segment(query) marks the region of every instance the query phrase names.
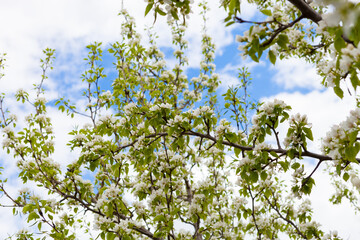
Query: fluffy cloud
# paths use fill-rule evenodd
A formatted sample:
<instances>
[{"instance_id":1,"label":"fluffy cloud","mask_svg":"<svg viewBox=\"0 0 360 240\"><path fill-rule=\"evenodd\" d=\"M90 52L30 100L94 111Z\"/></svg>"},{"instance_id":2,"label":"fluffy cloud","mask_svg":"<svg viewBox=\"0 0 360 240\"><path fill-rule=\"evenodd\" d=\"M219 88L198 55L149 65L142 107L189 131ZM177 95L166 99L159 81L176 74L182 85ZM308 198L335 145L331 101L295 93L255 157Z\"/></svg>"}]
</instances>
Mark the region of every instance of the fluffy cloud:
<instances>
[{"instance_id":1,"label":"fluffy cloud","mask_svg":"<svg viewBox=\"0 0 360 240\"><path fill-rule=\"evenodd\" d=\"M316 70L313 66L302 59L297 59L293 58L291 59L286 59L278 61L273 68L276 72L272 80L276 82L280 86L284 87L284 89L289 90L296 88L315 89L321 89L322 87L321 83L321 79L319 75L317 75Z\"/></svg>"}]
</instances>

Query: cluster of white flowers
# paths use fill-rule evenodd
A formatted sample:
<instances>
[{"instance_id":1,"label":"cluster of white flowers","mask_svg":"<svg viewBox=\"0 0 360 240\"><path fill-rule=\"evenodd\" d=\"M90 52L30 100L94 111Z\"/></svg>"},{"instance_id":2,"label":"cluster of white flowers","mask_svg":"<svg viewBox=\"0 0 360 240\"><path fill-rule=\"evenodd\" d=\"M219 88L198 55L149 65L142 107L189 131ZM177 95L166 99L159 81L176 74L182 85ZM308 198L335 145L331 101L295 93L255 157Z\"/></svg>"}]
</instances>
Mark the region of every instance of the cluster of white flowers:
<instances>
[{"instance_id":1,"label":"cluster of white flowers","mask_svg":"<svg viewBox=\"0 0 360 240\"><path fill-rule=\"evenodd\" d=\"M16 95L21 96L23 96L27 94L27 92L23 89L21 88L17 90Z\"/></svg>"},{"instance_id":2,"label":"cluster of white flowers","mask_svg":"<svg viewBox=\"0 0 360 240\"><path fill-rule=\"evenodd\" d=\"M53 133L53 127L51 125L47 125L45 128L46 133L50 134Z\"/></svg>"},{"instance_id":3,"label":"cluster of white flowers","mask_svg":"<svg viewBox=\"0 0 360 240\"><path fill-rule=\"evenodd\" d=\"M178 42L180 43L180 45L184 46L188 45L188 41L181 36L182 35L177 34L173 34L173 39Z\"/></svg>"},{"instance_id":4,"label":"cluster of white flowers","mask_svg":"<svg viewBox=\"0 0 360 240\"><path fill-rule=\"evenodd\" d=\"M100 135L94 135L92 140L88 142L85 143L85 148L92 149L90 150L94 151L97 149L94 147L99 146L96 144L100 144L103 143L104 140L103 139Z\"/></svg>"},{"instance_id":5,"label":"cluster of white flowers","mask_svg":"<svg viewBox=\"0 0 360 240\"><path fill-rule=\"evenodd\" d=\"M183 53L183 51L179 50L175 50L174 53L175 56L181 56Z\"/></svg>"},{"instance_id":6,"label":"cluster of white flowers","mask_svg":"<svg viewBox=\"0 0 360 240\"><path fill-rule=\"evenodd\" d=\"M142 181L138 181L134 186L134 193L135 195L147 190L147 186L148 187L146 183Z\"/></svg>"},{"instance_id":7,"label":"cluster of white flowers","mask_svg":"<svg viewBox=\"0 0 360 240\"><path fill-rule=\"evenodd\" d=\"M302 177L305 175L304 172L304 167L302 164L302 166L296 169L292 174L293 179L292 180L294 183L295 184L299 183L300 180L300 182L302 181Z\"/></svg>"},{"instance_id":8,"label":"cluster of white flowers","mask_svg":"<svg viewBox=\"0 0 360 240\"><path fill-rule=\"evenodd\" d=\"M47 102L46 98L42 97L39 97L35 99L35 103L37 103L41 105L47 104L45 103Z\"/></svg>"},{"instance_id":9,"label":"cluster of white flowers","mask_svg":"<svg viewBox=\"0 0 360 240\"><path fill-rule=\"evenodd\" d=\"M3 148L7 148L11 146L12 142L12 140L8 138L4 138L2 143L3 147Z\"/></svg>"},{"instance_id":10,"label":"cluster of white flowers","mask_svg":"<svg viewBox=\"0 0 360 240\"><path fill-rule=\"evenodd\" d=\"M173 72L166 70L164 71L163 71L161 76L164 78L171 79L175 79L175 74Z\"/></svg>"},{"instance_id":11,"label":"cluster of white flowers","mask_svg":"<svg viewBox=\"0 0 360 240\"><path fill-rule=\"evenodd\" d=\"M357 188L360 192L360 179L357 175L353 174L352 176L351 174L351 182L355 188Z\"/></svg>"},{"instance_id":12,"label":"cluster of white flowers","mask_svg":"<svg viewBox=\"0 0 360 240\"><path fill-rule=\"evenodd\" d=\"M40 114L36 116L36 122L37 120L40 124L41 123L45 124L50 122L50 117L47 117L47 116L43 114Z\"/></svg>"},{"instance_id":13,"label":"cluster of white flowers","mask_svg":"<svg viewBox=\"0 0 360 240\"><path fill-rule=\"evenodd\" d=\"M187 214L189 218L193 216L202 212L202 203L203 203L205 199L205 195L203 194L195 194L190 204Z\"/></svg>"},{"instance_id":14,"label":"cluster of white flowers","mask_svg":"<svg viewBox=\"0 0 360 240\"><path fill-rule=\"evenodd\" d=\"M246 206L246 205L248 202L246 198L240 197L235 197L233 201L234 210L237 211L242 207Z\"/></svg>"},{"instance_id":15,"label":"cluster of white flowers","mask_svg":"<svg viewBox=\"0 0 360 240\"><path fill-rule=\"evenodd\" d=\"M85 188L86 186L90 192L93 192L93 185L91 181L87 179L88 180L83 179L81 176L77 175L75 175L74 178L75 181L82 184Z\"/></svg>"},{"instance_id":16,"label":"cluster of white flowers","mask_svg":"<svg viewBox=\"0 0 360 240\"><path fill-rule=\"evenodd\" d=\"M111 92L109 90L107 91L102 93L102 94L99 96L105 100L109 100L108 101L112 99L113 96Z\"/></svg>"},{"instance_id":17,"label":"cluster of white flowers","mask_svg":"<svg viewBox=\"0 0 360 240\"><path fill-rule=\"evenodd\" d=\"M237 40L245 40L251 42L253 39L258 37L259 33L261 33L263 31L263 27L262 29L259 25L254 25L250 33L250 30L246 30L243 34L243 37L242 38L238 37L237 36Z\"/></svg>"},{"instance_id":18,"label":"cluster of white flowers","mask_svg":"<svg viewBox=\"0 0 360 240\"><path fill-rule=\"evenodd\" d=\"M324 236L320 239L325 240L339 239L338 236L338 232L335 230L331 231L329 232L331 233L324 234Z\"/></svg>"},{"instance_id":19,"label":"cluster of white flowers","mask_svg":"<svg viewBox=\"0 0 360 240\"><path fill-rule=\"evenodd\" d=\"M156 45L151 45L148 50L149 57L150 56L154 54L157 58L163 59L165 55L164 54Z\"/></svg>"},{"instance_id":20,"label":"cluster of white flowers","mask_svg":"<svg viewBox=\"0 0 360 240\"><path fill-rule=\"evenodd\" d=\"M299 230L302 232L305 232L311 229L317 229L321 226L318 222L312 221L311 222L299 223L298 228L299 226Z\"/></svg>"},{"instance_id":21,"label":"cluster of white flowers","mask_svg":"<svg viewBox=\"0 0 360 240\"><path fill-rule=\"evenodd\" d=\"M141 201L134 201L133 204L134 207L136 212L138 215L142 215L146 213L146 208L145 204Z\"/></svg>"},{"instance_id":22,"label":"cluster of white flowers","mask_svg":"<svg viewBox=\"0 0 360 240\"><path fill-rule=\"evenodd\" d=\"M233 130L231 126L231 123L225 119L221 119L218 126L216 128L215 132L215 136L217 137L226 133L227 132L232 132Z\"/></svg>"},{"instance_id":23,"label":"cluster of white flowers","mask_svg":"<svg viewBox=\"0 0 360 240\"><path fill-rule=\"evenodd\" d=\"M126 219L127 220L121 220L119 224L118 224L114 227L114 231L117 232L123 231L124 232L127 234L130 234L131 232L130 223L129 225L130 221Z\"/></svg>"},{"instance_id":24,"label":"cluster of white flowers","mask_svg":"<svg viewBox=\"0 0 360 240\"><path fill-rule=\"evenodd\" d=\"M295 217L297 217L303 214L310 214L312 211L310 198L309 200L308 198L306 199L305 200L301 202L300 207L299 205L298 210L294 213Z\"/></svg>"},{"instance_id":25,"label":"cluster of white flowers","mask_svg":"<svg viewBox=\"0 0 360 240\"><path fill-rule=\"evenodd\" d=\"M14 133L12 128L9 126L7 126L2 129L2 130L5 134L9 135Z\"/></svg>"},{"instance_id":26,"label":"cluster of white flowers","mask_svg":"<svg viewBox=\"0 0 360 240\"><path fill-rule=\"evenodd\" d=\"M213 115L214 113L212 109L208 106L200 106L200 107L192 111L194 112L192 113L194 117L198 117L202 115L209 114Z\"/></svg>"},{"instance_id":27,"label":"cluster of white flowers","mask_svg":"<svg viewBox=\"0 0 360 240\"><path fill-rule=\"evenodd\" d=\"M259 108L259 112L263 112L263 114L265 114L269 116L274 117L275 116L274 109L277 108L285 109L289 107L283 100L274 99L271 103L271 101L265 103Z\"/></svg>"},{"instance_id":28,"label":"cluster of white flowers","mask_svg":"<svg viewBox=\"0 0 360 240\"><path fill-rule=\"evenodd\" d=\"M134 111L134 109L138 108L137 107L136 103L132 102L130 103L125 106L124 107L123 109L126 114L129 115Z\"/></svg>"},{"instance_id":29,"label":"cluster of white flowers","mask_svg":"<svg viewBox=\"0 0 360 240\"><path fill-rule=\"evenodd\" d=\"M273 100L265 103L260 107L258 113L252 117L252 126L250 129L250 133L255 135L259 133L260 133L260 125L262 124L260 121L264 116L269 117L274 117L278 115L280 113L285 110L290 109L290 106L286 105L284 101L276 99Z\"/></svg>"},{"instance_id":30,"label":"cluster of white flowers","mask_svg":"<svg viewBox=\"0 0 360 240\"><path fill-rule=\"evenodd\" d=\"M162 198L166 195L165 194L162 188L159 188L159 189L152 191L150 195L149 194L148 203L149 206L158 205L158 201L154 201L158 198ZM155 208L155 212L160 213L161 211L161 209L157 208L156 210Z\"/></svg>"},{"instance_id":31,"label":"cluster of white flowers","mask_svg":"<svg viewBox=\"0 0 360 240\"><path fill-rule=\"evenodd\" d=\"M172 107L172 105L168 103L160 103L162 104L157 104L153 105L150 109L150 111L155 112L159 110L160 109L171 109Z\"/></svg>"},{"instance_id":32,"label":"cluster of white flowers","mask_svg":"<svg viewBox=\"0 0 360 240\"><path fill-rule=\"evenodd\" d=\"M157 61L153 64L154 67L159 70L160 69L164 68L166 66L166 62L163 58L163 60Z\"/></svg>"},{"instance_id":33,"label":"cluster of white flowers","mask_svg":"<svg viewBox=\"0 0 360 240\"><path fill-rule=\"evenodd\" d=\"M183 122L189 122L189 119L186 117L184 117L180 115L176 115L174 118L169 120L168 123L171 126L173 126L177 124L181 124Z\"/></svg>"},{"instance_id":34,"label":"cluster of white flowers","mask_svg":"<svg viewBox=\"0 0 360 240\"><path fill-rule=\"evenodd\" d=\"M93 228L94 230L98 230L102 229L103 225L107 225L112 223L114 221L111 219L98 214L94 214L94 223Z\"/></svg>"},{"instance_id":35,"label":"cluster of white flowers","mask_svg":"<svg viewBox=\"0 0 360 240\"><path fill-rule=\"evenodd\" d=\"M303 144L301 137L301 128L304 127L310 128L312 126L311 123L308 123L308 120L306 115L300 115L298 112L296 115L292 115L289 120L289 128L293 130L293 131L288 132L291 133L287 135L284 140L284 145L287 149L290 146L296 147L302 144Z\"/></svg>"},{"instance_id":36,"label":"cluster of white flowers","mask_svg":"<svg viewBox=\"0 0 360 240\"><path fill-rule=\"evenodd\" d=\"M351 44L348 44L346 47L341 49L341 54L342 52L341 58L339 62L339 68L340 68L342 72L346 73L349 69L349 68L354 62L358 62L360 58L360 47L355 47Z\"/></svg>"},{"instance_id":37,"label":"cluster of white flowers","mask_svg":"<svg viewBox=\"0 0 360 240\"><path fill-rule=\"evenodd\" d=\"M60 165L59 163L54 161L52 158L48 157L44 158L43 157L42 162L43 164L49 167L51 167L58 170L60 169Z\"/></svg>"},{"instance_id":38,"label":"cluster of white flowers","mask_svg":"<svg viewBox=\"0 0 360 240\"><path fill-rule=\"evenodd\" d=\"M264 142L260 143L259 143L254 146L253 150L253 154L256 155L257 155L263 151L263 150L270 149L271 147L270 145Z\"/></svg>"},{"instance_id":39,"label":"cluster of white flowers","mask_svg":"<svg viewBox=\"0 0 360 240\"><path fill-rule=\"evenodd\" d=\"M336 86L334 80L340 76L342 77L346 75L350 69L354 62L360 61L360 47L355 47L349 43L346 47L341 49L341 54L337 53L335 49L334 44L331 44L329 48L330 55L320 61L318 61L317 66L319 73L325 76L327 86L332 87ZM339 63L337 66L337 59L339 59Z\"/></svg>"},{"instance_id":40,"label":"cluster of white flowers","mask_svg":"<svg viewBox=\"0 0 360 240\"><path fill-rule=\"evenodd\" d=\"M183 93L185 98L192 99L196 101L199 101L200 100L202 96L201 92L195 91L194 90L188 91L190 90L185 90Z\"/></svg>"},{"instance_id":41,"label":"cluster of white flowers","mask_svg":"<svg viewBox=\"0 0 360 240\"><path fill-rule=\"evenodd\" d=\"M9 120L14 121L16 122L18 118L17 119L17 115L13 114L10 114L9 119Z\"/></svg>"},{"instance_id":42,"label":"cluster of white flowers","mask_svg":"<svg viewBox=\"0 0 360 240\"><path fill-rule=\"evenodd\" d=\"M74 136L74 140L77 141L81 141L79 142L86 140L86 136L85 135L80 133L81 134L77 134Z\"/></svg>"},{"instance_id":43,"label":"cluster of white flowers","mask_svg":"<svg viewBox=\"0 0 360 240\"><path fill-rule=\"evenodd\" d=\"M18 144L15 148L17 151L22 152L25 150L26 146L24 143L19 143L21 144Z\"/></svg>"},{"instance_id":44,"label":"cluster of white flowers","mask_svg":"<svg viewBox=\"0 0 360 240\"><path fill-rule=\"evenodd\" d=\"M356 110L352 110L349 117L338 125L334 125L323 140L322 143L322 149L324 154L327 154L335 160L341 160L342 149L347 146L349 139L350 134L359 132L360 116L360 110L358 107Z\"/></svg>"},{"instance_id":45,"label":"cluster of white flowers","mask_svg":"<svg viewBox=\"0 0 360 240\"><path fill-rule=\"evenodd\" d=\"M131 46L135 46L139 44L141 39L140 38L139 36L141 35L138 34L133 35L135 36L135 37L129 40L128 44Z\"/></svg>"},{"instance_id":46,"label":"cluster of white flowers","mask_svg":"<svg viewBox=\"0 0 360 240\"><path fill-rule=\"evenodd\" d=\"M109 124L115 126L117 121L117 119L112 115L106 114L108 115L104 115L100 116L99 120L98 121L101 125L102 123L105 124Z\"/></svg>"},{"instance_id":47,"label":"cluster of white flowers","mask_svg":"<svg viewBox=\"0 0 360 240\"><path fill-rule=\"evenodd\" d=\"M251 163L251 159L248 157L246 156L242 158L239 162L239 167L241 167L250 163Z\"/></svg>"},{"instance_id":48,"label":"cluster of white flowers","mask_svg":"<svg viewBox=\"0 0 360 240\"><path fill-rule=\"evenodd\" d=\"M158 0L154 2L160 3L165 5L165 9L167 16L167 18L168 22L174 21L173 20L174 18L172 13L170 12L177 12L177 7L173 1L169 0L164 0L162 1ZM194 3L194 0L179 0L180 3L187 3L187 4L186 6L185 4L182 9L180 9L181 14L185 14L186 8L183 8L185 7L189 7L190 9L190 13L192 13L190 5ZM150 1L148 0L143 0L148 3ZM159 8L163 11L165 11L161 8ZM188 17L188 15L185 16Z\"/></svg>"}]
</instances>

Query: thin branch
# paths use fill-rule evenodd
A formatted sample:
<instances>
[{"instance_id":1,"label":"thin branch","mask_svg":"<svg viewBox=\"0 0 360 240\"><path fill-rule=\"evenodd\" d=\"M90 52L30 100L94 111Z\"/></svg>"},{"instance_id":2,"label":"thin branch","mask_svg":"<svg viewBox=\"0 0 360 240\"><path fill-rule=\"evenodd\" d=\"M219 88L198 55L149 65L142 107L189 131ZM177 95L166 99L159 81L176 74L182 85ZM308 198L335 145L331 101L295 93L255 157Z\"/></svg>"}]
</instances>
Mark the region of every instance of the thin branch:
<instances>
[{"instance_id":1,"label":"thin branch","mask_svg":"<svg viewBox=\"0 0 360 240\"><path fill-rule=\"evenodd\" d=\"M302 15L300 16L292 22L288 23L290 24L282 25L277 29L275 31L268 40L262 43L261 46L264 47L265 47L271 44L272 42L276 37L279 34L286 29L291 27L304 18L304 16Z\"/></svg>"},{"instance_id":2,"label":"thin branch","mask_svg":"<svg viewBox=\"0 0 360 240\"><path fill-rule=\"evenodd\" d=\"M306 184L318 168L321 164L322 162L323 161L319 161L313 170L308 177L306 177L304 182L302 183L302 187Z\"/></svg>"},{"instance_id":3,"label":"thin branch","mask_svg":"<svg viewBox=\"0 0 360 240\"><path fill-rule=\"evenodd\" d=\"M252 211L251 213L255 226L257 230L258 235L258 239L261 240L261 233L258 225L256 220L255 213L255 201L254 203L256 196L253 196L252 192L250 188L251 187L248 187L248 191L250 195L251 199Z\"/></svg>"},{"instance_id":4,"label":"thin branch","mask_svg":"<svg viewBox=\"0 0 360 240\"><path fill-rule=\"evenodd\" d=\"M293 226L298 234L304 239L308 239L299 229L295 224L294 222L287 218L282 215L280 211L276 205L276 201L275 200L275 204L274 206L265 194L263 195L266 200L270 206L270 207L276 211L280 218L287 222L289 224Z\"/></svg>"}]
</instances>

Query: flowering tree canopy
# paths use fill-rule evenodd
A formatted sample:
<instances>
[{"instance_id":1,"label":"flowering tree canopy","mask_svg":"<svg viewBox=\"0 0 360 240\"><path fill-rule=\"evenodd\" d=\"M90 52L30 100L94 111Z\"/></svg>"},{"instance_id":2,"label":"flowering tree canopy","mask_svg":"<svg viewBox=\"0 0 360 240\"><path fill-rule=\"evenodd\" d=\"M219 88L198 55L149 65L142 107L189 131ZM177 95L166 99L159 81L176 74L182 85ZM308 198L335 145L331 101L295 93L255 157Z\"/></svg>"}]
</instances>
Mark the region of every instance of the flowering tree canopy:
<instances>
[{"instance_id":1,"label":"flowering tree canopy","mask_svg":"<svg viewBox=\"0 0 360 240\"><path fill-rule=\"evenodd\" d=\"M87 68L81 79L86 86L83 96L87 103L83 109L78 109L68 100L61 98L55 104L71 117L77 114L87 116L89 123L70 132L73 137L68 146L79 155L71 164L62 167L53 157L55 136L47 109L50 103L45 99L43 85L54 59L54 49L44 49L45 58L41 60L43 73L34 97L23 89L16 93L17 100L33 106L33 111L25 117L25 128L19 129L16 115L6 110L6 96L0 96L1 121L0 126L4 135L3 148L18 161L19 177L24 183L31 181L48 191L48 198L39 197L29 190L21 191L18 196L11 196L7 191L5 178L1 180L0 190L11 202L15 214L22 213L34 227L12 236L17 239L77 239L79 228L90 239L247 239L277 239L283 236L293 239L340 239L336 232L324 232L312 216L311 203L308 198L316 181L314 174L322 164L328 164L328 171L337 191L330 200L335 204L347 197L355 210L359 210L360 180L358 170L360 108L352 110L346 120L330 129L318 152L309 151L308 144L315 139L306 115L298 114L290 116L290 106L280 99L258 104L250 101L247 92L250 76L246 69L240 69L241 86L229 88L223 96L217 96L216 90L221 80L215 72L214 58L215 46L204 28L201 48L203 56L198 77L190 78L184 74L188 60L184 53L189 44L185 38L187 16L191 13L192 0L149 0L145 14L167 15L176 49L173 53L177 61L173 68L169 67L161 50L157 47L154 34L149 35L149 44L144 44L135 27L135 19L124 9L120 14L123 18L121 41L113 43L107 51L115 57L114 65L117 75L113 82L111 91L102 91L101 82L106 76L101 63L103 49L100 42L88 45ZM300 0L252 1L267 19L260 21L242 20L239 0L223 0L219 3L230 15L224 20L229 24L251 23L250 29L237 38L241 54L258 62L264 52L274 65L278 58L300 57L315 64L325 86L332 87L338 96L343 97L345 88L354 95L360 83L357 75L359 70L360 13L358 5L351 1L325 0L313 2ZM317 162L310 171L305 171L304 162L309 158ZM279 125L287 125L286 138L280 139ZM205 22L207 7L205 3L200 4ZM93 217L93 222L86 222L84 215ZM1 56L0 67L4 67L5 56ZM350 81L351 85L342 84ZM249 121L253 109L254 114Z\"/></svg>"}]
</instances>

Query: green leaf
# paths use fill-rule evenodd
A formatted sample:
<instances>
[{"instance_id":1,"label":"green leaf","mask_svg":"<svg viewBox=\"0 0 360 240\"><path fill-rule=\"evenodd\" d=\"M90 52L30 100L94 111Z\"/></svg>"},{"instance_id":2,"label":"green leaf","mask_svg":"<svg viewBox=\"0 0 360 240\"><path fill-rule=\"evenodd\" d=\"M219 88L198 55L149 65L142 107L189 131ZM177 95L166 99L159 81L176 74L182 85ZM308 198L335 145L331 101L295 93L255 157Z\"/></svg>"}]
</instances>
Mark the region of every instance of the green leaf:
<instances>
[{"instance_id":1,"label":"green leaf","mask_svg":"<svg viewBox=\"0 0 360 240\"><path fill-rule=\"evenodd\" d=\"M310 128L304 127L303 130L307 138L311 140L312 141L313 141L313 137L312 130Z\"/></svg>"},{"instance_id":2,"label":"green leaf","mask_svg":"<svg viewBox=\"0 0 360 240\"><path fill-rule=\"evenodd\" d=\"M226 27L231 25L235 23L234 21L229 21L231 22L227 22L225 26L226 26Z\"/></svg>"},{"instance_id":3,"label":"green leaf","mask_svg":"<svg viewBox=\"0 0 360 240\"><path fill-rule=\"evenodd\" d=\"M179 18L177 12L175 10L171 10L171 14L174 19L179 20Z\"/></svg>"},{"instance_id":4,"label":"green leaf","mask_svg":"<svg viewBox=\"0 0 360 240\"><path fill-rule=\"evenodd\" d=\"M253 171L250 172L250 178L253 183L256 183L257 182L259 177L258 173L253 170Z\"/></svg>"},{"instance_id":5,"label":"green leaf","mask_svg":"<svg viewBox=\"0 0 360 240\"><path fill-rule=\"evenodd\" d=\"M335 94L342 99L344 94L342 89L340 87L336 86L335 85L334 90Z\"/></svg>"},{"instance_id":6,"label":"green leaf","mask_svg":"<svg viewBox=\"0 0 360 240\"><path fill-rule=\"evenodd\" d=\"M272 50L269 50L268 55L270 61L274 66L276 62L276 56Z\"/></svg>"},{"instance_id":7,"label":"green leaf","mask_svg":"<svg viewBox=\"0 0 360 240\"><path fill-rule=\"evenodd\" d=\"M272 151L270 153L273 157L278 158L279 158L278 154L276 152Z\"/></svg>"},{"instance_id":8,"label":"green leaf","mask_svg":"<svg viewBox=\"0 0 360 240\"><path fill-rule=\"evenodd\" d=\"M22 212L25 213L30 212L33 208L34 206L31 204L27 204L27 205L23 207Z\"/></svg>"},{"instance_id":9,"label":"green leaf","mask_svg":"<svg viewBox=\"0 0 360 240\"><path fill-rule=\"evenodd\" d=\"M350 146L349 146L345 148L345 157L346 157L348 161L356 163L358 163L356 159L356 155L357 155L359 151L356 147Z\"/></svg>"},{"instance_id":10,"label":"green leaf","mask_svg":"<svg viewBox=\"0 0 360 240\"><path fill-rule=\"evenodd\" d=\"M114 240L116 238L116 234L112 232L108 232L106 238L108 240Z\"/></svg>"},{"instance_id":11,"label":"green leaf","mask_svg":"<svg viewBox=\"0 0 360 240\"><path fill-rule=\"evenodd\" d=\"M237 148L234 148L234 152L236 157L238 157L241 152L241 149Z\"/></svg>"},{"instance_id":12,"label":"green leaf","mask_svg":"<svg viewBox=\"0 0 360 240\"><path fill-rule=\"evenodd\" d=\"M229 11L230 13L234 13L234 11L238 2L238 0L230 0L229 7Z\"/></svg>"},{"instance_id":13,"label":"green leaf","mask_svg":"<svg viewBox=\"0 0 360 240\"><path fill-rule=\"evenodd\" d=\"M295 158L295 154L297 153L295 149L290 149L287 153L287 154L290 158L291 159Z\"/></svg>"},{"instance_id":14,"label":"green leaf","mask_svg":"<svg viewBox=\"0 0 360 240\"><path fill-rule=\"evenodd\" d=\"M155 9L156 12L163 16L167 16L165 15L167 14L158 7Z\"/></svg>"},{"instance_id":15,"label":"green leaf","mask_svg":"<svg viewBox=\"0 0 360 240\"><path fill-rule=\"evenodd\" d=\"M287 44L289 41L288 36L284 34L280 34L278 37L278 38L277 42L280 47L283 48L287 48Z\"/></svg>"},{"instance_id":16,"label":"green leaf","mask_svg":"<svg viewBox=\"0 0 360 240\"><path fill-rule=\"evenodd\" d=\"M42 222L40 221L37 226L38 226L38 230L41 231L42 226Z\"/></svg>"},{"instance_id":17,"label":"green leaf","mask_svg":"<svg viewBox=\"0 0 360 240\"><path fill-rule=\"evenodd\" d=\"M153 3L149 3L146 8L145 13L145 17L147 15L152 8L153 7Z\"/></svg>"},{"instance_id":18,"label":"green leaf","mask_svg":"<svg viewBox=\"0 0 360 240\"><path fill-rule=\"evenodd\" d=\"M350 142L353 143L356 141L358 133L358 131L354 131L350 133L349 133L348 137L349 135L349 138Z\"/></svg>"},{"instance_id":19,"label":"green leaf","mask_svg":"<svg viewBox=\"0 0 360 240\"><path fill-rule=\"evenodd\" d=\"M345 172L343 176L343 179L346 181L348 181L349 177L350 177L348 173Z\"/></svg>"},{"instance_id":20,"label":"green leaf","mask_svg":"<svg viewBox=\"0 0 360 240\"><path fill-rule=\"evenodd\" d=\"M164 216L162 215L158 215L154 218L154 222L165 222L166 220Z\"/></svg>"},{"instance_id":21,"label":"green leaf","mask_svg":"<svg viewBox=\"0 0 360 240\"><path fill-rule=\"evenodd\" d=\"M272 16L272 14L271 10L265 9L261 10L260 12L267 16Z\"/></svg>"},{"instance_id":22,"label":"green leaf","mask_svg":"<svg viewBox=\"0 0 360 240\"><path fill-rule=\"evenodd\" d=\"M293 168L295 170L299 168L301 166L300 163L296 162L292 164L291 168Z\"/></svg>"},{"instance_id":23,"label":"green leaf","mask_svg":"<svg viewBox=\"0 0 360 240\"><path fill-rule=\"evenodd\" d=\"M352 73L350 78L352 86L353 86L354 90L356 90L357 86L360 86L360 81L356 73L357 72L353 73Z\"/></svg>"},{"instance_id":24,"label":"green leaf","mask_svg":"<svg viewBox=\"0 0 360 240\"><path fill-rule=\"evenodd\" d=\"M265 181L267 179L268 175L266 171L262 171L260 175L261 179L261 180Z\"/></svg>"},{"instance_id":25,"label":"green leaf","mask_svg":"<svg viewBox=\"0 0 360 240\"><path fill-rule=\"evenodd\" d=\"M339 36L337 36L334 42L334 46L337 51L340 52L341 52L341 49L347 46L346 45L346 44L344 40L341 35Z\"/></svg>"},{"instance_id":26,"label":"green leaf","mask_svg":"<svg viewBox=\"0 0 360 240\"><path fill-rule=\"evenodd\" d=\"M34 219L38 219L39 217L37 213L35 212L31 212L28 217L27 221L29 222Z\"/></svg>"}]
</instances>

